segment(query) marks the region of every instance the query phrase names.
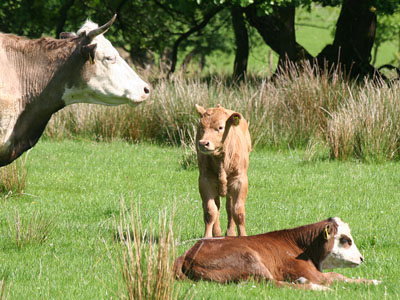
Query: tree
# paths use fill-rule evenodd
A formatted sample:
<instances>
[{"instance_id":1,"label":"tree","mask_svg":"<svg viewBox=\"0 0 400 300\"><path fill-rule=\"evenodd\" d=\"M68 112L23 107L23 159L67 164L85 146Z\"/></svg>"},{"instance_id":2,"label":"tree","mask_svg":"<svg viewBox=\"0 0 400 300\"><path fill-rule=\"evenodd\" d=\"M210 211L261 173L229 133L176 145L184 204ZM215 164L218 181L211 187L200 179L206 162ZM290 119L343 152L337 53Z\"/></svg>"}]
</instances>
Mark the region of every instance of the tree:
<instances>
[{"instance_id":1,"label":"tree","mask_svg":"<svg viewBox=\"0 0 400 300\"><path fill-rule=\"evenodd\" d=\"M376 13L385 14L393 14L395 10L400 8L400 1L394 0L381 1L377 0L301 0L294 1L290 0L279 0L275 1L261 0L257 1L249 0L231 0L230 5L243 7L248 23L257 29L267 45L271 47L279 56L278 66L283 67L286 61L296 62L306 60L314 62L315 58L321 69L327 65L338 64L350 77L359 78L366 76L372 77L380 73L371 63L371 52L375 38L377 22ZM303 6L311 7L312 3L335 6L341 5L341 12L336 25L335 39L332 45L328 45L315 57L311 56L296 40L294 24L296 7ZM224 0L218 0L219 5L227 5Z\"/></svg>"}]
</instances>

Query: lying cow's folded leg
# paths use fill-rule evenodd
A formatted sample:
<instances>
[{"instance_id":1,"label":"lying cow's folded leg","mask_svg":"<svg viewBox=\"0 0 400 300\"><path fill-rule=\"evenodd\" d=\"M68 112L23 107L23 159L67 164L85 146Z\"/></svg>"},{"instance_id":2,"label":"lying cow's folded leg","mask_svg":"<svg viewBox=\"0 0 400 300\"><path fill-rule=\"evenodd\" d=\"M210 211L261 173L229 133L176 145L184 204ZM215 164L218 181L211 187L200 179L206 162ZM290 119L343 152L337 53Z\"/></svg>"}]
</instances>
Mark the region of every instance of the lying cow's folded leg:
<instances>
[{"instance_id":1,"label":"lying cow's folded leg","mask_svg":"<svg viewBox=\"0 0 400 300\"><path fill-rule=\"evenodd\" d=\"M329 283L331 283L335 281L341 281L349 283L364 283L377 285L381 283L381 281L373 279L371 281L370 279L358 278L357 279L349 278L341 274L334 272L326 272L328 273L323 273L326 279Z\"/></svg>"},{"instance_id":2,"label":"lying cow's folded leg","mask_svg":"<svg viewBox=\"0 0 400 300\"><path fill-rule=\"evenodd\" d=\"M324 291L328 291L332 290L330 288L319 284L311 283L295 283L280 281L274 281L275 286L280 287L288 287L296 289L309 290Z\"/></svg>"}]
</instances>

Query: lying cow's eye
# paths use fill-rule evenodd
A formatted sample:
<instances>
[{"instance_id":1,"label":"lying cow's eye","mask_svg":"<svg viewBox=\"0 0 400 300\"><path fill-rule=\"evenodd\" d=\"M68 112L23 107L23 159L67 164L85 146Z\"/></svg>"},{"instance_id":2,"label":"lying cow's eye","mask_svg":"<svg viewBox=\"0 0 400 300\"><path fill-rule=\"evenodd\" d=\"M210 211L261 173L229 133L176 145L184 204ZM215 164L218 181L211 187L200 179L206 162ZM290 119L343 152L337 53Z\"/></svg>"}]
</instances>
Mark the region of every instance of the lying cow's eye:
<instances>
[{"instance_id":1,"label":"lying cow's eye","mask_svg":"<svg viewBox=\"0 0 400 300\"><path fill-rule=\"evenodd\" d=\"M225 128L223 126L219 126L218 129L220 131L221 131Z\"/></svg>"},{"instance_id":2,"label":"lying cow's eye","mask_svg":"<svg viewBox=\"0 0 400 300\"><path fill-rule=\"evenodd\" d=\"M350 246L352 245L352 241L349 237L345 236L342 236L339 241L340 241L341 244L348 244Z\"/></svg>"}]
</instances>

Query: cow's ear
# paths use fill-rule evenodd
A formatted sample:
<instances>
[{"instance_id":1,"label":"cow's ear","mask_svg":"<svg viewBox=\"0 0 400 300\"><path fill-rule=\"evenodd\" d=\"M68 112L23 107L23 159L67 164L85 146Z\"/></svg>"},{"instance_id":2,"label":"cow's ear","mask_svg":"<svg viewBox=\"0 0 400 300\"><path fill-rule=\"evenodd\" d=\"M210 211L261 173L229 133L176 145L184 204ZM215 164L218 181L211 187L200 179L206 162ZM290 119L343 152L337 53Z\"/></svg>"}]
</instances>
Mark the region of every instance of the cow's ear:
<instances>
[{"instance_id":1,"label":"cow's ear","mask_svg":"<svg viewBox=\"0 0 400 300\"><path fill-rule=\"evenodd\" d=\"M229 118L227 121L227 125L229 125L238 126L240 122L241 119L243 118L241 114L236 112L234 112Z\"/></svg>"},{"instance_id":2,"label":"cow's ear","mask_svg":"<svg viewBox=\"0 0 400 300\"><path fill-rule=\"evenodd\" d=\"M195 106L199 114L202 116L205 114L206 110L204 109L205 108L197 104L195 104Z\"/></svg>"},{"instance_id":3,"label":"cow's ear","mask_svg":"<svg viewBox=\"0 0 400 300\"><path fill-rule=\"evenodd\" d=\"M82 46L80 50L81 55L86 59L90 61L91 64L94 64L95 55L97 44L90 44L88 45Z\"/></svg>"},{"instance_id":4,"label":"cow's ear","mask_svg":"<svg viewBox=\"0 0 400 300\"><path fill-rule=\"evenodd\" d=\"M78 36L75 33L71 32L61 32L59 36L60 40L61 39L76 38Z\"/></svg>"},{"instance_id":5,"label":"cow's ear","mask_svg":"<svg viewBox=\"0 0 400 300\"><path fill-rule=\"evenodd\" d=\"M329 224L328 223L325 227L323 235L324 235L325 240L329 240L331 236L332 230L332 226Z\"/></svg>"}]
</instances>

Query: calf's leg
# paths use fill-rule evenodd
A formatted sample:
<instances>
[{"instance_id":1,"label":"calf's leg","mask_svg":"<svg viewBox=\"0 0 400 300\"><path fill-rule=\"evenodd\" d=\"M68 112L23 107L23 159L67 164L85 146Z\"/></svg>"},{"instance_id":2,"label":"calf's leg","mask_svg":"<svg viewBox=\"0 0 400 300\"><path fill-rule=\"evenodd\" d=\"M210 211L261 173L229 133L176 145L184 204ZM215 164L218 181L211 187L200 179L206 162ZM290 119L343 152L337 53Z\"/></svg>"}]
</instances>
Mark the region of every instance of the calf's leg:
<instances>
[{"instance_id":1,"label":"calf's leg","mask_svg":"<svg viewBox=\"0 0 400 300\"><path fill-rule=\"evenodd\" d=\"M226 235L229 236L236 236L236 228L235 230L236 225L233 216L233 199L231 195L229 193L226 198L226 205L227 217L228 221Z\"/></svg>"},{"instance_id":2,"label":"calf's leg","mask_svg":"<svg viewBox=\"0 0 400 300\"><path fill-rule=\"evenodd\" d=\"M218 195L218 186L214 184L210 184L205 178L199 178L199 188L202 200L203 212L204 221L205 225L205 230L204 237L221 236L221 231L220 227L219 218L220 201Z\"/></svg>"},{"instance_id":3,"label":"calf's leg","mask_svg":"<svg viewBox=\"0 0 400 300\"><path fill-rule=\"evenodd\" d=\"M238 236L247 236L245 226L245 202L248 190L248 180L246 174L240 178L236 180L229 184L227 198L230 197L232 198L231 207L231 212L233 219L236 224L238 231Z\"/></svg>"}]
</instances>

